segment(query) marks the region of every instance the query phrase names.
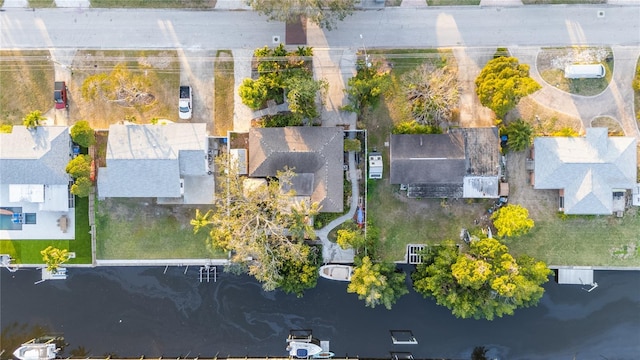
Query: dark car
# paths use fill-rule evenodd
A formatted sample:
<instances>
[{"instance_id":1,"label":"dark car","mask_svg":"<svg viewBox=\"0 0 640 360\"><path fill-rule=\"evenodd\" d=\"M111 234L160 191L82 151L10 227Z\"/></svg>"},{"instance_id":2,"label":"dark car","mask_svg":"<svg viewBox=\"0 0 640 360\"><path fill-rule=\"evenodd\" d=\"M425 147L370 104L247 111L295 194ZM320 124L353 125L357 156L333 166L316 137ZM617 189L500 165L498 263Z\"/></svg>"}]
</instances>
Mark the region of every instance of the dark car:
<instances>
[{"instance_id":1,"label":"dark car","mask_svg":"<svg viewBox=\"0 0 640 360\"><path fill-rule=\"evenodd\" d=\"M64 81L56 81L54 85L54 94L55 108L58 109L68 108L68 99L67 95L68 89Z\"/></svg>"}]
</instances>

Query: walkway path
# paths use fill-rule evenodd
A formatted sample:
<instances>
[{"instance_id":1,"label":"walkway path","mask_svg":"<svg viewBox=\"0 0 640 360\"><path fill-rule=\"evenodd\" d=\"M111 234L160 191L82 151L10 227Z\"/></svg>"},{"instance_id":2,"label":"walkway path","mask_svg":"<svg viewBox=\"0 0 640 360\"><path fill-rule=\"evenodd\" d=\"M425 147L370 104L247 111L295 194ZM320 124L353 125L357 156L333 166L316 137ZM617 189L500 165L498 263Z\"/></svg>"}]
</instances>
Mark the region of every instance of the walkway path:
<instances>
[{"instance_id":1,"label":"walkway path","mask_svg":"<svg viewBox=\"0 0 640 360\"><path fill-rule=\"evenodd\" d=\"M489 127L493 126L494 115L492 111L481 104L476 92L475 79L479 74L481 70L492 57L495 52L496 48L465 48L459 47L454 49L453 53L456 59L458 70L458 77L460 88L460 115L460 127Z\"/></svg>"},{"instance_id":2,"label":"walkway path","mask_svg":"<svg viewBox=\"0 0 640 360\"><path fill-rule=\"evenodd\" d=\"M591 121L597 116L609 116L617 120L621 125L627 136L632 136L640 139L640 133L635 119L633 90L631 84L637 60L640 53L640 47L612 46L614 54L614 73L610 84L604 92L594 96L588 96L574 95L560 90L545 82L536 68L536 59L539 49L538 47L522 47L510 48L511 54L519 59L521 63L529 64L531 68L531 77L542 85L542 89L531 96L536 102L553 109L581 119L585 128L591 127Z\"/></svg>"}]
</instances>

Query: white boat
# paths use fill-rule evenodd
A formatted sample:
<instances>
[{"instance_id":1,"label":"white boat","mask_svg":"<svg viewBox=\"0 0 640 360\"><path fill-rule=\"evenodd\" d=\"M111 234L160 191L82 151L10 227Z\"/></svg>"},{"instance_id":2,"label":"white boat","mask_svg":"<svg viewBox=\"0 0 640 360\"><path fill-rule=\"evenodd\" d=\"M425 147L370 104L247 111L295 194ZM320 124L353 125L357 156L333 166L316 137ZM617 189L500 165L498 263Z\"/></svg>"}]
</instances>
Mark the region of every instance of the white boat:
<instances>
[{"instance_id":1,"label":"white boat","mask_svg":"<svg viewBox=\"0 0 640 360\"><path fill-rule=\"evenodd\" d=\"M342 281L351 281L351 277L353 272L353 267L348 265L328 264L329 265L324 265L320 267L319 271L321 277L331 280Z\"/></svg>"},{"instance_id":2,"label":"white boat","mask_svg":"<svg viewBox=\"0 0 640 360\"><path fill-rule=\"evenodd\" d=\"M296 341L290 341L287 349L289 352L289 356L296 358L305 359L312 357L319 354L323 352L322 348L318 345L312 342Z\"/></svg>"},{"instance_id":3,"label":"white boat","mask_svg":"<svg viewBox=\"0 0 640 360\"><path fill-rule=\"evenodd\" d=\"M35 343L33 339L32 341L22 344L19 348L15 350L13 354L17 359L22 360L51 360L56 358L58 351L57 345L53 342L41 343Z\"/></svg>"}]
</instances>

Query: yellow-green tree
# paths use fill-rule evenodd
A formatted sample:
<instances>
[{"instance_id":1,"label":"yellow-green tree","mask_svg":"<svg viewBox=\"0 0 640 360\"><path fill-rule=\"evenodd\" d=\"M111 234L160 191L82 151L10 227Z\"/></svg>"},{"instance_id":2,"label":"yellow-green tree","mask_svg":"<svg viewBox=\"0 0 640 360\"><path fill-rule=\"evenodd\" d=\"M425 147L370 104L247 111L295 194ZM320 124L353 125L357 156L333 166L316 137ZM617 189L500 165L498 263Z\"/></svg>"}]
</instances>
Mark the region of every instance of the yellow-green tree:
<instances>
[{"instance_id":1,"label":"yellow-green tree","mask_svg":"<svg viewBox=\"0 0 640 360\"><path fill-rule=\"evenodd\" d=\"M89 177L91 170L91 164L92 158L88 155L80 155L69 161L65 169L68 174L74 178Z\"/></svg>"},{"instance_id":2,"label":"yellow-green tree","mask_svg":"<svg viewBox=\"0 0 640 360\"><path fill-rule=\"evenodd\" d=\"M70 259L69 253L67 249L59 249L52 246L49 246L40 252L43 258L43 262L47 265L47 270L53 273L57 272L57 271L61 264L62 264Z\"/></svg>"},{"instance_id":3,"label":"yellow-green tree","mask_svg":"<svg viewBox=\"0 0 640 360\"><path fill-rule=\"evenodd\" d=\"M364 300L367 307L375 308L378 305L384 305L389 311L399 298L408 293L405 283L406 275L402 272L397 272L394 264L382 263L373 263L369 257L365 256L361 261L360 265L356 267L354 271L347 289L348 293L356 293L359 299Z\"/></svg>"},{"instance_id":4,"label":"yellow-green tree","mask_svg":"<svg viewBox=\"0 0 640 360\"><path fill-rule=\"evenodd\" d=\"M552 272L544 263L525 255L515 258L508 252L507 246L494 239L484 238L471 242L468 253L460 253L454 241L447 241L442 245L431 248L423 254L423 264L417 265L416 270L412 275L415 290L427 297L433 297L439 305L448 307L456 317L493 320L496 316L512 315L517 308L535 306L545 292L541 285L545 283Z\"/></svg>"},{"instance_id":5,"label":"yellow-green tree","mask_svg":"<svg viewBox=\"0 0 640 360\"><path fill-rule=\"evenodd\" d=\"M34 129L38 126L40 126L40 123L46 119L41 113L39 110L35 110L26 115L23 119L23 125L29 129Z\"/></svg>"},{"instance_id":6,"label":"yellow-green tree","mask_svg":"<svg viewBox=\"0 0 640 360\"><path fill-rule=\"evenodd\" d=\"M88 122L89 121L83 120L79 120L71 129L71 136L74 142L78 144L83 147L87 148L92 145L96 143L95 133Z\"/></svg>"},{"instance_id":7,"label":"yellow-green tree","mask_svg":"<svg viewBox=\"0 0 640 360\"><path fill-rule=\"evenodd\" d=\"M529 214L527 209L519 205L510 204L501 208L492 215L493 224L498 231L498 236L503 237L521 236L529 232L534 227L534 221L529 218Z\"/></svg>"},{"instance_id":8,"label":"yellow-green tree","mask_svg":"<svg viewBox=\"0 0 640 360\"><path fill-rule=\"evenodd\" d=\"M365 245L365 239L363 234L361 230L357 229L341 229L337 231L337 236L336 243L343 249L347 249L352 248L357 249Z\"/></svg>"},{"instance_id":9,"label":"yellow-green tree","mask_svg":"<svg viewBox=\"0 0 640 360\"><path fill-rule=\"evenodd\" d=\"M91 180L87 177L78 177L75 181L70 190L72 194L81 197L86 197L90 194L93 184Z\"/></svg>"},{"instance_id":10,"label":"yellow-green tree","mask_svg":"<svg viewBox=\"0 0 640 360\"><path fill-rule=\"evenodd\" d=\"M535 92L542 88L539 84L529 76L529 66L526 64L520 64L517 58L500 56L489 61L485 66L475 81L477 94L482 104L495 112L498 118L503 119L507 112L515 107L522 98Z\"/></svg>"}]
</instances>

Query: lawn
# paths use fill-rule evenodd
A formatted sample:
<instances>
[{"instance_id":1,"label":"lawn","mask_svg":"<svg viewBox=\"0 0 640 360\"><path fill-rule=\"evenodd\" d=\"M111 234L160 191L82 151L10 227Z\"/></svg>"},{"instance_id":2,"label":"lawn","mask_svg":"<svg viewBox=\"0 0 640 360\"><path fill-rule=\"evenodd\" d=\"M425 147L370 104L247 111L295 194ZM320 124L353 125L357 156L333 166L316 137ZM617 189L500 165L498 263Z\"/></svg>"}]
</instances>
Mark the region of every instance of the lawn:
<instances>
[{"instance_id":1,"label":"lawn","mask_svg":"<svg viewBox=\"0 0 640 360\"><path fill-rule=\"evenodd\" d=\"M524 5L533 5L554 4L606 4L608 0L522 0Z\"/></svg>"},{"instance_id":2,"label":"lawn","mask_svg":"<svg viewBox=\"0 0 640 360\"><path fill-rule=\"evenodd\" d=\"M194 216L195 210L177 206L164 206L152 204L151 200L127 199L109 199L97 202L96 224L97 228L97 258L102 260L147 259L183 259L226 258L226 253L218 251L211 251L206 244L207 233L203 231L195 235L189 222L190 218Z\"/></svg>"},{"instance_id":3,"label":"lawn","mask_svg":"<svg viewBox=\"0 0 640 360\"><path fill-rule=\"evenodd\" d=\"M55 1L53 0L28 0L28 7L33 8L43 8L56 7Z\"/></svg>"},{"instance_id":4,"label":"lawn","mask_svg":"<svg viewBox=\"0 0 640 360\"><path fill-rule=\"evenodd\" d=\"M539 52L536 63L537 68L541 76L545 81L561 90L574 94L588 96L596 95L604 91L607 87L613 75L614 59L610 48L600 48L570 47L568 48L544 48ZM578 63L601 63L605 66L606 74L604 78L598 79L567 79L564 75L564 66L573 62ZM602 59L588 53L594 54L599 50Z\"/></svg>"},{"instance_id":5,"label":"lawn","mask_svg":"<svg viewBox=\"0 0 640 360\"><path fill-rule=\"evenodd\" d=\"M545 261L549 265L603 266L640 267L640 239L637 232L640 227L640 218L636 209L626 210L623 218L617 218L610 216L596 216L568 217L564 219L558 216L554 219L538 221L530 233L522 237L506 242L510 249L516 254L526 254Z\"/></svg>"},{"instance_id":6,"label":"lawn","mask_svg":"<svg viewBox=\"0 0 640 360\"><path fill-rule=\"evenodd\" d=\"M180 84L180 65L176 51L163 50L159 51L149 50L138 51L128 50L79 50L76 54L72 65L73 77L69 85L70 109L70 115L73 122L80 120L88 120L94 129L106 129L110 124L114 124L127 118L134 119L136 123L143 124L149 123L153 118L164 118L172 120L175 116L176 92ZM99 97L95 100L85 99L82 94L83 83L90 75L103 74L109 74L117 64L125 64L128 71L132 74L144 76L149 83L147 92L153 99L151 103L144 105L127 106L116 101L110 101Z\"/></svg>"},{"instance_id":7,"label":"lawn","mask_svg":"<svg viewBox=\"0 0 640 360\"><path fill-rule=\"evenodd\" d=\"M216 53L216 59L214 65L214 91L215 103L214 107L215 111L214 131L214 135L222 136L226 136L228 131L233 130L234 100L234 65L232 51L225 50L221 50Z\"/></svg>"},{"instance_id":8,"label":"lawn","mask_svg":"<svg viewBox=\"0 0 640 360\"><path fill-rule=\"evenodd\" d=\"M637 89L634 89L634 104L636 112L636 119L640 121L640 57L636 65L635 79L638 83Z\"/></svg>"},{"instance_id":9,"label":"lawn","mask_svg":"<svg viewBox=\"0 0 640 360\"><path fill-rule=\"evenodd\" d=\"M53 64L48 58L50 54L45 50L30 50L24 51L2 50L0 54L0 84L20 84L20 88L13 91L0 90L0 122L10 124L21 124L23 117L33 110L39 110L43 113L54 107L53 96L54 68Z\"/></svg>"},{"instance_id":10,"label":"lawn","mask_svg":"<svg viewBox=\"0 0 640 360\"><path fill-rule=\"evenodd\" d=\"M91 0L91 6L95 8L214 8L216 4L217 0L139 0Z\"/></svg>"},{"instance_id":11,"label":"lawn","mask_svg":"<svg viewBox=\"0 0 640 360\"><path fill-rule=\"evenodd\" d=\"M88 212L88 198L80 198L76 197L75 208L76 228L75 226L76 240L4 240L0 241L0 253L5 254L9 254L17 264L43 264L41 253L39 252L49 246L53 246L60 249L67 249L71 252L76 252L76 258L69 260L69 264L92 264L91 241Z\"/></svg>"}]
</instances>

